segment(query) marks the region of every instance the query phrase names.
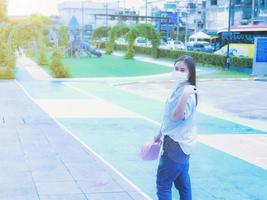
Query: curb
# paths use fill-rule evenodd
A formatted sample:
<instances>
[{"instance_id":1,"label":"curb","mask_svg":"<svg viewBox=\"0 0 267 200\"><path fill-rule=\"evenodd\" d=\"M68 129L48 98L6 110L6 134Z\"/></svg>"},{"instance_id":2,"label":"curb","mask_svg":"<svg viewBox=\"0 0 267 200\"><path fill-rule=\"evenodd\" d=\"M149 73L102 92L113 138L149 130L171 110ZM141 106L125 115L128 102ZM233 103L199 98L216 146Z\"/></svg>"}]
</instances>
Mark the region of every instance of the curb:
<instances>
[{"instance_id":1,"label":"curb","mask_svg":"<svg viewBox=\"0 0 267 200\"><path fill-rule=\"evenodd\" d=\"M31 63L35 65L39 68L38 71L47 75L47 77L42 77L38 79L42 80L61 81L67 81L65 82L72 81L103 81L111 81L113 80L118 81L122 80L121 81L125 80L129 82L128 83L129 84L144 83L154 83L173 82L170 80L163 80L159 81L149 80L128 80L131 79L146 79L146 78L150 79L163 77L170 73L168 73L149 75L138 76L118 77L94 77L74 78L54 78L48 73L44 70L36 63L29 58L33 63ZM197 82L220 81L267 81L267 78L258 78L251 77L247 78L224 78L198 79ZM145 62L152 63L154 62L148 61L143 61L143 60L139 58L140 59L135 59ZM121 55L115 55L116 53L113 55L121 57ZM127 83L121 83L126 86ZM28 71L30 70L26 68L27 72ZM38 77L34 77L37 78L39 78Z\"/></svg>"},{"instance_id":2,"label":"curb","mask_svg":"<svg viewBox=\"0 0 267 200\"><path fill-rule=\"evenodd\" d=\"M144 80L140 81L136 80L137 81L132 81L119 83L113 84L113 86L130 85L134 84L149 83L170 83L175 81L171 80ZM228 78L226 79L200 79L196 81L199 82L204 82L221 81L254 81L259 79L251 78ZM266 80L267 82L267 79Z\"/></svg>"},{"instance_id":3,"label":"curb","mask_svg":"<svg viewBox=\"0 0 267 200\"><path fill-rule=\"evenodd\" d=\"M248 77L250 78L220 78L206 79L201 79L197 80L198 82L213 81L253 81L257 80L253 77Z\"/></svg>"}]
</instances>

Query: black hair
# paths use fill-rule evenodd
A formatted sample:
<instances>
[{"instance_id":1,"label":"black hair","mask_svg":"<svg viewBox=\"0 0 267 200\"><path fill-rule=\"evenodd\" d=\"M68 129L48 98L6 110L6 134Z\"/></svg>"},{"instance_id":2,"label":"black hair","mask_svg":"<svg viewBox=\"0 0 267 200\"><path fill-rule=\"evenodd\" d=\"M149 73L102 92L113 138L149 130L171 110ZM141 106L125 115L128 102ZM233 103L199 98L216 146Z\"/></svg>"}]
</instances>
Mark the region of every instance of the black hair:
<instances>
[{"instance_id":1,"label":"black hair","mask_svg":"<svg viewBox=\"0 0 267 200\"><path fill-rule=\"evenodd\" d=\"M192 85L196 86L196 71L195 62L193 58L193 57L187 55L183 55L181 56L175 61L174 65L178 62L183 61L187 66L189 73L189 77L188 82ZM196 98L196 102L198 105L198 98L197 94L195 94Z\"/></svg>"}]
</instances>

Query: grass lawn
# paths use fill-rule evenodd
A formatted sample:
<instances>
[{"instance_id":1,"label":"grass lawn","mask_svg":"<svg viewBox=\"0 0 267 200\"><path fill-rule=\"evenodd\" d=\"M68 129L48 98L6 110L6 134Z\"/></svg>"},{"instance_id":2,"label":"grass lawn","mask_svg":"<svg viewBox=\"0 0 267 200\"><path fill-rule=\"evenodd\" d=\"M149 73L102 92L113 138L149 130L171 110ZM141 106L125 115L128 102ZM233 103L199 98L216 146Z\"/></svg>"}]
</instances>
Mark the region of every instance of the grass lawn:
<instances>
[{"instance_id":1,"label":"grass lawn","mask_svg":"<svg viewBox=\"0 0 267 200\"><path fill-rule=\"evenodd\" d=\"M133 59L125 59L120 57L108 55L103 55L101 58L93 57L70 58L63 58L63 63L70 69L71 73L71 77L75 78L98 77L118 77L135 76L152 75L171 72L172 68L164 66L141 61ZM230 70L222 70L218 68L206 67L201 66L203 65L199 65L198 69L197 78L200 79L225 78L247 78L251 77L248 73L244 73ZM51 71L48 66L42 66L46 71L51 74Z\"/></svg>"},{"instance_id":2,"label":"grass lawn","mask_svg":"<svg viewBox=\"0 0 267 200\"><path fill-rule=\"evenodd\" d=\"M171 72L171 68L163 66L144 62L132 59L124 59L120 57L104 55L100 58L92 57L70 58L63 58L63 63L70 69L71 73L71 77L75 78L88 77L118 77L133 76L152 75ZM48 67L44 65L44 69L48 72L51 73Z\"/></svg>"}]
</instances>

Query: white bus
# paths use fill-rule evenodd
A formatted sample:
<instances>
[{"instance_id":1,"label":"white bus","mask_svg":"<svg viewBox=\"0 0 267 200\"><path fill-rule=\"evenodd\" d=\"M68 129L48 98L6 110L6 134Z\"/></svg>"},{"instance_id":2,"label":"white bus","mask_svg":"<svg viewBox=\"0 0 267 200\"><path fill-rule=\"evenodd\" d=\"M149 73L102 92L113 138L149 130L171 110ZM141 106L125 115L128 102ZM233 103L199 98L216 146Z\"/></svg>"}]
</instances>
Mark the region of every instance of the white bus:
<instances>
[{"instance_id":1,"label":"white bus","mask_svg":"<svg viewBox=\"0 0 267 200\"><path fill-rule=\"evenodd\" d=\"M261 25L262 26L256 25L252 25L250 26L232 26L230 29L230 56L239 56L250 57L252 58L254 54L254 41L255 37L267 37L267 26ZM225 28L219 31L218 30L217 36L218 36L215 43L215 47L216 53L220 54L225 55L227 54L228 34L228 30L229 29Z\"/></svg>"}]
</instances>

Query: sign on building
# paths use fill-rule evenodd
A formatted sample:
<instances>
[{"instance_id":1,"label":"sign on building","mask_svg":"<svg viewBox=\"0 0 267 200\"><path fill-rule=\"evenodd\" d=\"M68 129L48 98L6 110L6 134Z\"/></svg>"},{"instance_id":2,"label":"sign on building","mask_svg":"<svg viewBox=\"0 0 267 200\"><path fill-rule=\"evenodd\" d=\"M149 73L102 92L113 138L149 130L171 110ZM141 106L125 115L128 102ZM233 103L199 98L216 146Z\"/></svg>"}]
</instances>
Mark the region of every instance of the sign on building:
<instances>
[{"instance_id":1,"label":"sign on building","mask_svg":"<svg viewBox=\"0 0 267 200\"><path fill-rule=\"evenodd\" d=\"M161 24L177 24L177 12L160 12L160 16L163 17L167 18L162 20L161 19Z\"/></svg>"},{"instance_id":2,"label":"sign on building","mask_svg":"<svg viewBox=\"0 0 267 200\"><path fill-rule=\"evenodd\" d=\"M174 3L165 3L164 6L165 9L171 9L176 10L176 4Z\"/></svg>"},{"instance_id":3,"label":"sign on building","mask_svg":"<svg viewBox=\"0 0 267 200\"><path fill-rule=\"evenodd\" d=\"M255 37L254 48L255 48L254 52L253 67L253 72L252 70L253 75L260 76L267 76L267 37L257 37L256 39Z\"/></svg>"}]
</instances>

